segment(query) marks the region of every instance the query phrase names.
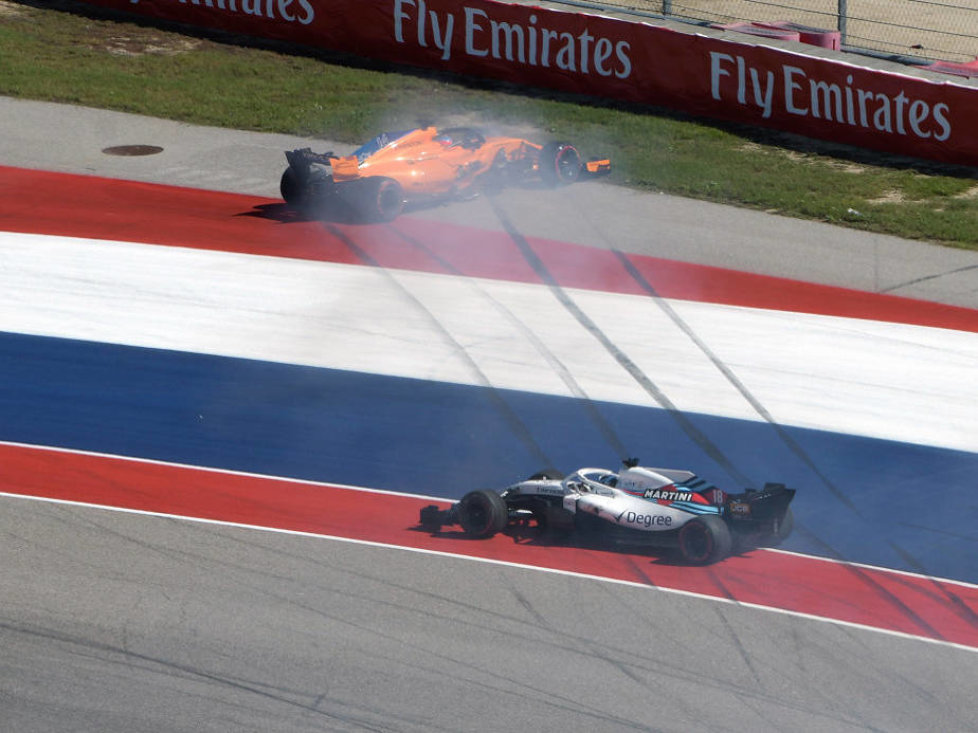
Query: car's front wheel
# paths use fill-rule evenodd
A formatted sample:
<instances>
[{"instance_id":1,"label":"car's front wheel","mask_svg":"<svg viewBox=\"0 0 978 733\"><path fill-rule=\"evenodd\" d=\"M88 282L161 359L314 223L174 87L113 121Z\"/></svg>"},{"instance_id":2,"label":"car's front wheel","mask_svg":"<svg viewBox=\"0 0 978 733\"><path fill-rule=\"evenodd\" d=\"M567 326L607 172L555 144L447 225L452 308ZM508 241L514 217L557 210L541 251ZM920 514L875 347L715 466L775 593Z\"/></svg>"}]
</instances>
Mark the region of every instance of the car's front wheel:
<instances>
[{"instance_id":1,"label":"car's front wheel","mask_svg":"<svg viewBox=\"0 0 978 733\"><path fill-rule=\"evenodd\" d=\"M467 534L475 538L488 538L505 529L508 522L508 509L504 500L497 492L489 490L477 490L468 493L462 498L457 507L457 514L459 523Z\"/></svg>"},{"instance_id":2,"label":"car's front wheel","mask_svg":"<svg viewBox=\"0 0 978 733\"><path fill-rule=\"evenodd\" d=\"M678 537L680 553L685 561L693 565L705 565L717 562L731 554L733 547L733 540L730 530L724 521L717 516L704 515L691 520L680 529Z\"/></svg>"}]
</instances>

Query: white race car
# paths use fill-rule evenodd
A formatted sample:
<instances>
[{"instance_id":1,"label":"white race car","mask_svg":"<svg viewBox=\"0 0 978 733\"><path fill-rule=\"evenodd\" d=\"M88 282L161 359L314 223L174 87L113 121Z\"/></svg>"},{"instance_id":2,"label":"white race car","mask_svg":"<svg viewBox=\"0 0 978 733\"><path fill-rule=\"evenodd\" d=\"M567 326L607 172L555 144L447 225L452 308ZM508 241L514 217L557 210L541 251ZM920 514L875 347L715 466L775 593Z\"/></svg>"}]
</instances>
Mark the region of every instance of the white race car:
<instances>
[{"instance_id":1,"label":"white race car","mask_svg":"<svg viewBox=\"0 0 978 733\"><path fill-rule=\"evenodd\" d=\"M421 510L420 525L425 531L438 532L443 526L457 524L472 538L488 538L500 532L521 532L532 526L558 534L578 533L587 537L605 539L615 543L677 548L686 563L705 566L751 546L780 544L792 531L793 519L789 505L796 492L783 484L766 483L762 489L750 489L732 495L710 484L689 471L637 466L637 459L627 459L620 473L600 468L583 468L565 477L545 471L499 491L479 490L470 492L446 511L433 504Z\"/></svg>"}]
</instances>

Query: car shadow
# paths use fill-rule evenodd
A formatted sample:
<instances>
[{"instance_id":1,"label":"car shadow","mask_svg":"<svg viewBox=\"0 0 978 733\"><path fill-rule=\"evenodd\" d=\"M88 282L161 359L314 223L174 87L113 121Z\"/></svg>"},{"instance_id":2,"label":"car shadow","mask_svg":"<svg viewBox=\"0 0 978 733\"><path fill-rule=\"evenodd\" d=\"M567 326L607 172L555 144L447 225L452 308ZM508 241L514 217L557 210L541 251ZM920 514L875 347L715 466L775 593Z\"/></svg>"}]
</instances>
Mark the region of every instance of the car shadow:
<instances>
[{"instance_id":1,"label":"car shadow","mask_svg":"<svg viewBox=\"0 0 978 733\"><path fill-rule=\"evenodd\" d=\"M378 223L363 218L339 199L332 201L326 200L313 207L297 209L283 202L257 204L249 211L242 212L236 215L240 217L253 217L287 224L317 222L363 225ZM492 198L507 190L520 190L524 191L545 190L551 187L536 181L528 181L502 187L498 189L486 187L467 194L434 197L409 201L405 204L402 215L464 203L479 198Z\"/></svg>"},{"instance_id":2,"label":"car shadow","mask_svg":"<svg viewBox=\"0 0 978 733\"><path fill-rule=\"evenodd\" d=\"M677 567L699 567L684 559L676 548L620 543L596 535L592 537L556 532L531 526L520 528L509 528L498 534L509 538L516 544L592 551L635 558L647 558L650 564ZM432 533L418 525L407 528L411 531L423 533L440 539L478 543L486 539L473 537L460 529L442 529ZM731 557L747 553L756 548L746 547L734 552Z\"/></svg>"},{"instance_id":3,"label":"car shadow","mask_svg":"<svg viewBox=\"0 0 978 733\"><path fill-rule=\"evenodd\" d=\"M284 202L255 205L251 210L239 213L237 217L251 217L268 220L283 224L291 224L317 222L339 223L346 224L367 224L372 222L365 221L356 217L355 212L336 206L323 205L312 209L297 209L288 205Z\"/></svg>"}]
</instances>

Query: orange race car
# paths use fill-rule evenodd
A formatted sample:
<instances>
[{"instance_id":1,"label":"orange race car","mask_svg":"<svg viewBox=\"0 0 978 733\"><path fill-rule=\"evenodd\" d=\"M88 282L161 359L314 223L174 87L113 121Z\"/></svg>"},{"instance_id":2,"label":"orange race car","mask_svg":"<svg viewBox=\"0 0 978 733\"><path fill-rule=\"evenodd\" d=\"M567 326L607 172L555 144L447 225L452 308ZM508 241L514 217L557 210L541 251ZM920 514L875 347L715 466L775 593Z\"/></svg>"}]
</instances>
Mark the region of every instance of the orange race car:
<instances>
[{"instance_id":1,"label":"orange race car","mask_svg":"<svg viewBox=\"0 0 978 733\"><path fill-rule=\"evenodd\" d=\"M285 152L289 165L282 175L280 189L285 202L293 208L309 211L333 204L360 221L390 221L397 217L408 202L469 197L483 190L492 190L507 185L536 181L549 186L569 185L583 175L597 175L610 171L610 160L592 160L583 163L577 150L570 143L554 142L541 146L520 138L506 137L487 137L474 128L458 127L439 129L430 126L380 134L347 156L338 156L330 152L319 154L305 148Z\"/></svg>"}]
</instances>

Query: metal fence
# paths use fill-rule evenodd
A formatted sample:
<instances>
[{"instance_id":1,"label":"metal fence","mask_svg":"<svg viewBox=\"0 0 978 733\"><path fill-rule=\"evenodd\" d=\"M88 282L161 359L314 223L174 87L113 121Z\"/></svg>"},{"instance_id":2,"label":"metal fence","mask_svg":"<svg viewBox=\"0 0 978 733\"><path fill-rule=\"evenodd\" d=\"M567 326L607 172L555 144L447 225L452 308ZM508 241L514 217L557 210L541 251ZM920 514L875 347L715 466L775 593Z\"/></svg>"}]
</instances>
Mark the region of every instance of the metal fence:
<instances>
[{"instance_id":1,"label":"metal fence","mask_svg":"<svg viewBox=\"0 0 978 733\"><path fill-rule=\"evenodd\" d=\"M959 62L972 60L978 56L978 0L627 0L591 0L591 4L617 10L698 23L727 23L761 21L784 21L842 32L842 46L851 51L863 51L890 56Z\"/></svg>"}]
</instances>

